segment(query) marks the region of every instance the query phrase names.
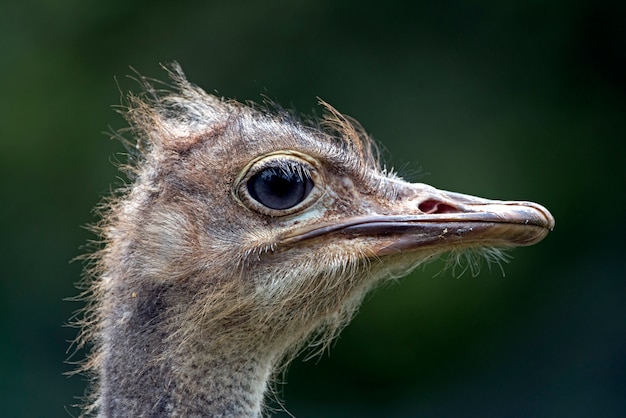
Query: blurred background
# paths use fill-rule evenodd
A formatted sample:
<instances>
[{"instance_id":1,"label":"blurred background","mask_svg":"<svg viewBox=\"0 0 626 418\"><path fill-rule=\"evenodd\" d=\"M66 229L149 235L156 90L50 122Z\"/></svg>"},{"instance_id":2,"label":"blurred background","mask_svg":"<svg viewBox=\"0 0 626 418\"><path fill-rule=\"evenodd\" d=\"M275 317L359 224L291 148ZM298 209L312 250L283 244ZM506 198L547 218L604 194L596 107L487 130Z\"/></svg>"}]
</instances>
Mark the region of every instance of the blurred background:
<instances>
[{"instance_id":1,"label":"blurred background","mask_svg":"<svg viewBox=\"0 0 626 418\"><path fill-rule=\"evenodd\" d=\"M440 1L436 2L298 1L30 1L0 3L0 225L1 231L0 348L0 415L4 417L71 417L79 413L72 405L85 389L84 378L63 376L72 366L64 363L75 330L63 326L82 304L63 300L76 295L82 265L72 260L92 236L83 226L96 220L91 210L121 180L113 162L122 160L123 147L101 132L126 126L113 109L126 91L139 89L126 75L134 68L148 77L166 78L158 64L179 60L190 80L208 90L230 98L260 101L262 94L303 113L318 112L317 96L358 120L384 146L386 161L408 179L427 182L437 187L492 198L530 200L545 204L557 218L556 230L537 246L516 249L504 275L497 266L457 277L437 262L373 293L357 317L336 342L329 356L292 365L280 390L288 411L297 417L626 417L626 244L626 7L624 2L588 1Z\"/></svg>"}]
</instances>

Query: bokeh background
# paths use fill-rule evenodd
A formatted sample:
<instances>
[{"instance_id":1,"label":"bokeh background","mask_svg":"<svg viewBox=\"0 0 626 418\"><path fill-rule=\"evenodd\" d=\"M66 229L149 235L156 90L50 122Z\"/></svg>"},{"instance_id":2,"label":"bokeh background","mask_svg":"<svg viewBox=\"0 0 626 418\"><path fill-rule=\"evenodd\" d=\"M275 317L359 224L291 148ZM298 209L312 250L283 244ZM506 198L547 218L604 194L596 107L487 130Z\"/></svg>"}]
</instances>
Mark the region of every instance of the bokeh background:
<instances>
[{"instance_id":1,"label":"bokeh background","mask_svg":"<svg viewBox=\"0 0 626 418\"><path fill-rule=\"evenodd\" d=\"M194 83L228 97L260 102L262 94L304 113L319 112L316 96L358 119L385 148L386 160L408 179L424 181L437 187L494 198L534 200L547 206L557 218L556 230L538 245L513 251L514 260L503 268L484 268L479 276L439 273L443 264L438 262L372 294L327 357L293 364L280 391L288 410L297 417L626 417L626 215L626 3L601 1L351 1L59 1L29 0L0 3L0 258L0 416L5 417L70 417L79 412L71 406L86 387L82 377L65 377L68 342L76 331L63 325L82 304L63 300L77 294L74 285L81 273L81 262L69 263L92 236L83 226L96 220L90 209L120 181L114 163L124 148L101 132L126 126L114 110L124 92L139 88L129 77L131 66L149 77L165 78L158 64L178 60Z\"/></svg>"}]
</instances>

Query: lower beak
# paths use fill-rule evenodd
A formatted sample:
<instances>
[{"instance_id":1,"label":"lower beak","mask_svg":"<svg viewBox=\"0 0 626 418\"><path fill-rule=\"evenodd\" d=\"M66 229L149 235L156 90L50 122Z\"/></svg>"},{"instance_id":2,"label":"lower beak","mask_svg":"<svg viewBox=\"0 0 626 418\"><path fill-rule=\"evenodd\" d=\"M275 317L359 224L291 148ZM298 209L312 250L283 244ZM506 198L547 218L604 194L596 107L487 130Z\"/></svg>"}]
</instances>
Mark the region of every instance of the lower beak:
<instances>
[{"instance_id":1,"label":"lower beak","mask_svg":"<svg viewBox=\"0 0 626 418\"><path fill-rule=\"evenodd\" d=\"M373 254L379 256L429 247L443 250L460 247L505 246L525 246L534 244L542 240L555 225L554 219L547 209L536 203L521 201L499 201L480 198L474 196L437 190L429 186L416 184L409 186L417 190L406 199L400 199L390 214L375 214L350 217L322 225L311 226L294 231L283 237L282 242L288 244L310 240L323 235L336 234L348 238L370 238L375 240Z\"/></svg>"}]
</instances>

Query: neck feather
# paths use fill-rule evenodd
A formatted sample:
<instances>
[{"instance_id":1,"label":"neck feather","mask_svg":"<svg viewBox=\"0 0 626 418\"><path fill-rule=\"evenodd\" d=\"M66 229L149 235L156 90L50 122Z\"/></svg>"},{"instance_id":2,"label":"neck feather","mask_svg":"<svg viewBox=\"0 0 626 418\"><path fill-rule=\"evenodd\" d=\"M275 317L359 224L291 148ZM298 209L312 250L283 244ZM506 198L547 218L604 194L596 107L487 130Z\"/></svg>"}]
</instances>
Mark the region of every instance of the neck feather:
<instances>
[{"instance_id":1,"label":"neck feather","mask_svg":"<svg viewBox=\"0 0 626 418\"><path fill-rule=\"evenodd\" d=\"M122 417L131 416L154 417L256 417L261 415L264 393L278 354L252 338L238 338L220 335L220 329L204 329L199 322L194 329L188 327L183 331L178 327L181 319L187 319L185 309L194 309L193 303L181 304L181 300L193 300L194 294L183 294L186 290L168 285L122 285L110 288L103 305L105 319L101 329L101 348L99 365L100 389L97 404L100 417Z\"/></svg>"}]
</instances>

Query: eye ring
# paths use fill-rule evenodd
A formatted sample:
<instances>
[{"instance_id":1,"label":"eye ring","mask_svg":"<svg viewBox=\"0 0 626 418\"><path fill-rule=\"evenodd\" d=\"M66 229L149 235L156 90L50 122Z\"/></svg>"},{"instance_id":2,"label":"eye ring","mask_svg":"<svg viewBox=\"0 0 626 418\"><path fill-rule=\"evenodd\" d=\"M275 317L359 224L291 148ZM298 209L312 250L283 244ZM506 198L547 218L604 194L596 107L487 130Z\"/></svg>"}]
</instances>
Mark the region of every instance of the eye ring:
<instances>
[{"instance_id":1,"label":"eye ring","mask_svg":"<svg viewBox=\"0 0 626 418\"><path fill-rule=\"evenodd\" d=\"M320 184L321 180L317 161L306 155L292 151L284 151L263 156L251 162L244 170L236 183L236 195L243 205L257 212L274 217L283 216L303 211L316 201L321 194Z\"/></svg>"}]
</instances>

